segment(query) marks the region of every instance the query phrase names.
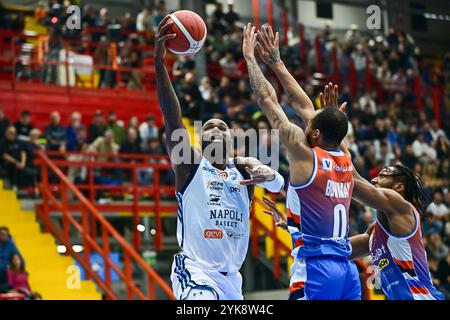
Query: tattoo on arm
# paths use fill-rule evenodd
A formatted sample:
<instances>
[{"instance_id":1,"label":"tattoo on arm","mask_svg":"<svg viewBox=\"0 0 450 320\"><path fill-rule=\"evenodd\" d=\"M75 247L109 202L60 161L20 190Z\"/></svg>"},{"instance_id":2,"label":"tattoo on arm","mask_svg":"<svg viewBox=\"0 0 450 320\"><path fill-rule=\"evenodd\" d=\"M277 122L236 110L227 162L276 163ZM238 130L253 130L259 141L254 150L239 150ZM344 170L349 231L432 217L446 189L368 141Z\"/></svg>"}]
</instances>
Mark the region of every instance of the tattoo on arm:
<instances>
[{"instance_id":1,"label":"tattoo on arm","mask_svg":"<svg viewBox=\"0 0 450 320\"><path fill-rule=\"evenodd\" d=\"M258 98L259 99L264 99L271 96L273 94L275 94L274 90L271 84L268 82L259 66L256 61L256 60L252 59L247 61L247 65L249 74L250 84L253 91Z\"/></svg>"},{"instance_id":2,"label":"tattoo on arm","mask_svg":"<svg viewBox=\"0 0 450 320\"><path fill-rule=\"evenodd\" d=\"M279 63L281 60L279 49L275 48L270 48L272 49L268 50L268 58L270 62L270 63L275 64L275 63Z\"/></svg>"}]
</instances>

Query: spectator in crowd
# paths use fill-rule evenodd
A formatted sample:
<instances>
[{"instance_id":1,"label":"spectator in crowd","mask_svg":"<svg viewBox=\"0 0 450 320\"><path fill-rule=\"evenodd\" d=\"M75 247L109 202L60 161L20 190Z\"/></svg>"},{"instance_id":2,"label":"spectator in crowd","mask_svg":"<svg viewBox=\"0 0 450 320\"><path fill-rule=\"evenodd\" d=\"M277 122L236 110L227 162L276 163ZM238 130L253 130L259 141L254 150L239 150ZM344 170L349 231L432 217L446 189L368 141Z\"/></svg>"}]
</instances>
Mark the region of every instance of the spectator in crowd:
<instances>
[{"instance_id":1,"label":"spectator in crowd","mask_svg":"<svg viewBox=\"0 0 450 320\"><path fill-rule=\"evenodd\" d=\"M48 14L47 10L45 9L44 5L40 4L38 4L34 12L34 18L40 23L45 22L43 21L47 18Z\"/></svg>"},{"instance_id":2,"label":"spectator in crowd","mask_svg":"<svg viewBox=\"0 0 450 320\"><path fill-rule=\"evenodd\" d=\"M160 155L164 153L161 147L159 139L156 137L152 137L147 140L147 143L144 149L144 153L147 155ZM138 181L139 185L149 185L152 183L153 175L153 168L144 168L138 170ZM172 173L171 169L162 176L161 182L167 182L167 180L171 178ZM151 158L149 163L168 163L167 159L155 159ZM168 184L171 185L170 181Z\"/></svg>"},{"instance_id":3,"label":"spectator in crowd","mask_svg":"<svg viewBox=\"0 0 450 320\"><path fill-rule=\"evenodd\" d=\"M143 151L142 150L140 143L138 139L138 134L136 129L132 127L131 126L128 130L127 134L127 138L120 147L119 152L119 153L130 154L139 154Z\"/></svg>"},{"instance_id":4,"label":"spectator in crowd","mask_svg":"<svg viewBox=\"0 0 450 320\"><path fill-rule=\"evenodd\" d=\"M441 190L436 190L433 195L433 202L428 205L427 210L426 208L427 213L431 214L438 225L441 231L444 225L444 220L445 222L450 213L449 209L445 203L443 201L443 195Z\"/></svg>"},{"instance_id":5,"label":"spectator in crowd","mask_svg":"<svg viewBox=\"0 0 450 320\"><path fill-rule=\"evenodd\" d=\"M130 12L126 12L123 17L121 23L121 30L125 31L127 33L131 33L136 31L136 23L133 18L132 14Z\"/></svg>"},{"instance_id":6,"label":"spectator in crowd","mask_svg":"<svg viewBox=\"0 0 450 320\"><path fill-rule=\"evenodd\" d=\"M10 123L8 119L6 117L2 109L0 107L0 142L4 137L5 133L7 129L10 125Z\"/></svg>"},{"instance_id":7,"label":"spectator in crowd","mask_svg":"<svg viewBox=\"0 0 450 320\"><path fill-rule=\"evenodd\" d=\"M237 64L232 52L226 52L225 56L219 61L219 63L223 70L224 75L228 77L236 77L240 74L238 69L237 68Z\"/></svg>"},{"instance_id":8,"label":"spectator in crowd","mask_svg":"<svg viewBox=\"0 0 450 320\"><path fill-rule=\"evenodd\" d=\"M112 51L111 46L111 41L103 34L99 39L99 43L95 51L95 56L99 58L98 63L107 66L112 66L114 57L113 49ZM116 83L116 75L115 70L102 68L99 71L99 77L100 75L99 84L100 88L113 88Z\"/></svg>"},{"instance_id":9,"label":"spectator in crowd","mask_svg":"<svg viewBox=\"0 0 450 320\"><path fill-rule=\"evenodd\" d=\"M146 8L145 8L137 15L136 24L136 30L140 32L151 31L153 26L152 23L152 18L150 10Z\"/></svg>"},{"instance_id":10,"label":"spectator in crowd","mask_svg":"<svg viewBox=\"0 0 450 320\"><path fill-rule=\"evenodd\" d=\"M153 24L155 27L156 28L168 13L166 6L166 2L164 0L160 0L155 8L153 15Z\"/></svg>"},{"instance_id":11,"label":"spectator in crowd","mask_svg":"<svg viewBox=\"0 0 450 320\"><path fill-rule=\"evenodd\" d=\"M445 135L438 135L437 140L436 146L437 158L440 159L449 159L450 157L450 147L448 142L446 139Z\"/></svg>"},{"instance_id":12,"label":"spectator in crowd","mask_svg":"<svg viewBox=\"0 0 450 320\"><path fill-rule=\"evenodd\" d=\"M59 112L55 111L50 114L50 123L45 130L45 136L47 140L47 150L52 151L56 151L65 152L66 148L66 140L67 142L66 133L66 129L60 124L61 120L61 116L60 116Z\"/></svg>"},{"instance_id":13,"label":"spectator in crowd","mask_svg":"<svg viewBox=\"0 0 450 320\"><path fill-rule=\"evenodd\" d=\"M21 257L19 254L15 253L10 258L9 268L7 272L8 280L13 292L21 293L25 295L26 299L35 300L40 300L41 296L37 293L32 291L28 279L28 273L25 269L25 267Z\"/></svg>"},{"instance_id":14,"label":"spectator in crowd","mask_svg":"<svg viewBox=\"0 0 450 320\"><path fill-rule=\"evenodd\" d=\"M115 154L117 153L119 149L119 145L115 142L114 133L110 130L106 130L104 134L104 136L99 137L88 147L91 152L103 154L104 153L111 154ZM103 157L99 157L97 161L107 161L107 159Z\"/></svg>"},{"instance_id":15,"label":"spectator in crowd","mask_svg":"<svg viewBox=\"0 0 450 320\"><path fill-rule=\"evenodd\" d=\"M26 150L23 143L17 139L16 131L15 127L11 126L6 130L5 138L0 144L0 156L2 157L3 163L4 168L7 175L8 182L11 187L21 187L27 184L27 178L26 167L27 159Z\"/></svg>"},{"instance_id":16,"label":"spectator in crowd","mask_svg":"<svg viewBox=\"0 0 450 320\"><path fill-rule=\"evenodd\" d=\"M228 12L224 15L224 19L230 27L230 28L235 25L234 24L240 20L240 18L239 14L234 11L234 7L233 3L229 2L228 7Z\"/></svg>"},{"instance_id":17,"label":"spectator in crowd","mask_svg":"<svg viewBox=\"0 0 450 320\"><path fill-rule=\"evenodd\" d=\"M76 184L81 183L85 183L87 180L87 166L69 166L67 175L70 181L74 182ZM85 138L82 143L79 138L77 149L81 154L70 154L67 158L68 161L89 161L89 152L88 145ZM84 129L84 133L86 132Z\"/></svg>"},{"instance_id":18,"label":"spectator in crowd","mask_svg":"<svg viewBox=\"0 0 450 320\"><path fill-rule=\"evenodd\" d=\"M415 139L412 145L415 157L418 158L422 157L423 156L427 156L428 154L428 149L429 149L428 145L425 141L424 136L422 133L418 134L416 140Z\"/></svg>"},{"instance_id":19,"label":"spectator in crowd","mask_svg":"<svg viewBox=\"0 0 450 320\"><path fill-rule=\"evenodd\" d=\"M82 123L82 115L78 112L73 112L71 115L69 127L68 125L66 129L67 146L67 150L70 151L77 151L78 139L78 135L80 130L85 130L85 128L83 124Z\"/></svg>"},{"instance_id":20,"label":"spectator in crowd","mask_svg":"<svg viewBox=\"0 0 450 320\"><path fill-rule=\"evenodd\" d=\"M111 111L110 111L108 115L108 120L107 129L112 131L114 135L115 141L118 145L120 145L124 142L126 138L126 134L124 129L122 126L118 125L117 118L115 112Z\"/></svg>"},{"instance_id":21,"label":"spectator in crowd","mask_svg":"<svg viewBox=\"0 0 450 320\"><path fill-rule=\"evenodd\" d=\"M89 127L89 140L88 138L89 144L93 142L98 138L103 136L107 128L107 125L104 117L102 112L98 110L95 114L92 122Z\"/></svg>"},{"instance_id":22,"label":"spectator in crowd","mask_svg":"<svg viewBox=\"0 0 450 320\"><path fill-rule=\"evenodd\" d=\"M142 123L139 127L139 134L142 140L143 144L143 145L147 145L148 140L151 138L157 138L159 133L159 130L156 124L153 114L149 114L146 118L146 121Z\"/></svg>"},{"instance_id":23,"label":"spectator in crowd","mask_svg":"<svg viewBox=\"0 0 450 320\"><path fill-rule=\"evenodd\" d=\"M104 7L100 9L99 14L96 20L96 27L107 27L110 23L109 12L107 8Z\"/></svg>"},{"instance_id":24,"label":"spectator in crowd","mask_svg":"<svg viewBox=\"0 0 450 320\"><path fill-rule=\"evenodd\" d=\"M138 139L139 143L142 143L142 138L140 137L139 124L139 120L137 116L132 116L129 121L128 124L127 129L127 133L129 128L134 128L136 131L138 135Z\"/></svg>"},{"instance_id":25,"label":"spectator in crowd","mask_svg":"<svg viewBox=\"0 0 450 320\"><path fill-rule=\"evenodd\" d=\"M11 286L9 283L7 275L8 266L10 262L13 255L18 254L20 255L19 251L10 236L8 228L4 226L0 226L0 293L10 292Z\"/></svg>"},{"instance_id":26,"label":"spectator in crowd","mask_svg":"<svg viewBox=\"0 0 450 320\"><path fill-rule=\"evenodd\" d=\"M201 111L202 100L200 91L196 83L195 76L192 72L186 73L182 82L179 94L180 98L180 103L184 116L194 119L198 119Z\"/></svg>"},{"instance_id":27,"label":"spectator in crowd","mask_svg":"<svg viewBox=\"0 0 450 320\"><path fill-rule=\"evenodd\" d=\"M82 19L83 23L86 23L88 27L90 27L92 28L96 26L96 14L94 9L91 5L87 4L83 7Z\"/></svg>"},{"instance_id":28,"label":"spectator in crowd","mask_svg":"<svg viewBox=\"0 0 450 320\"><path fill-rule=\"evenodd\" d=\"M429 236L426 249L427 249L427 255L428 255L432 258L436 259L438 261L446 257L449 253L449 249L447 245L443 242L441 236L438 231L433 231Z\"/></svg>"},{"instance_id":29,"label":"spectator in crowd","mask_svg":"<svg viewBox=\"0 0 450 320\"><path fill-rule=\"evenodd\" d=\"M37 175L37 173L35 167L34 161L36 157L34 153L41 150L45 150L45 143L42 141L41 136L42 138L42 133L39 129L35 128L30 132L30 141L24 144L27 156L26 155L27 162L26 167L29 168L29 172L34 174L32 175Z\"/></svg>"},{"instance_id":30,"label":"spectator in crowd","mask_svg":"<svg viewBox=\"0 0 450 320\"><path fill-rule=\"evenodd\" d=\"M14 125L16 129L18 139L23 140L28 140L29 138L30 133L33 128L33 126L31 122L31 113L26 110L21 112L20 119L14 123Z\"/></svg>"}]
</instances>

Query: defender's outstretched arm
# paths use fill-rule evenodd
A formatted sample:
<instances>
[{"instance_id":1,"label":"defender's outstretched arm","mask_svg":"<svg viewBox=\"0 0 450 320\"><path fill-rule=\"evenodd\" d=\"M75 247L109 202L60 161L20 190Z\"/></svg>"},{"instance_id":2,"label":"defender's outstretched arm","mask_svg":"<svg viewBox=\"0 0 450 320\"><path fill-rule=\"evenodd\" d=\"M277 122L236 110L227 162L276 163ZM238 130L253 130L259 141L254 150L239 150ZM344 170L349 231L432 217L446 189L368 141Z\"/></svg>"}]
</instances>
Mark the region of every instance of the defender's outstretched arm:
<instances>
[{"instance_id":1,"label":"defender's outstretched arm","mask_svg":"<svg viewBox=\"0 0 450 320\"><path fill-rule=\"evenodd\" d=\"M279 33L274 34L271 26L263 25L258 35L256 47L261 58L274 72L280 81L287 95L292 108L303 120L307 121L313 117L315 112L314 106L311 100L301 87L294 77L290 73L287 69L281 58L279 48Z\"/></svg>"},{"instance_id":2,"label":"defender's outstretched arm","mask_svg":"<svg viewBox=\"0 0 450 320\"><path fill-rule=\"evenodd\" d=\"M254 53L257 35L253 26L249 23L244 29L243 53L247 63L250 83L252 89L257 98L258 104L268 119L273 129L279 129L281 141L291 150L295 149L296 153L289 152L300 158L308 157L312 158L312 152L304 143L306 139L304 131L301 128L290 122L282 109L279 105L276 93L273 87L265 77L256 60Z\"/></svg>"}]
</instances>

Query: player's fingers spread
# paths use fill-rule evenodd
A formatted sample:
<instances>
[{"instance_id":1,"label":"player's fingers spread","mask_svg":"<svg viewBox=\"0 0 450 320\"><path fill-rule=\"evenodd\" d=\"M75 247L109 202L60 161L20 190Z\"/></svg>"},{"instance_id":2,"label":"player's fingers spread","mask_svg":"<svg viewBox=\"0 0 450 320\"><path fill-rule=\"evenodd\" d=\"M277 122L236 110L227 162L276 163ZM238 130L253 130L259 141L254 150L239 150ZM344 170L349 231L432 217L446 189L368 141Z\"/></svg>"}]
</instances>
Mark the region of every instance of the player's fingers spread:
<instances>
[{"instance_id":1,"label":"player's fingers spread","mask_svg":"<svg viewBox=\"0 0 450 320\"><path fill-rule=\"evenodd\" d=\"M268 33L270 37L271 41L272 40L274 39L274 35L273 30L271 26L269 26L268 29Z\"/></svg>"},{"instance_id":2,"label":"player's fingers spread","mask_svg":"<svg viewBox=\"0 0 450 320\"><path fill-rule=\"evenodd\" d=\"M319 95L320 106L321 108L325 107L324 97L322 91Z\"/></svg>"},{"instance_id":3,"label":"player's fingers spread","mask_svg":"<svg viewBox=\"0 0 450 320\"><path fill-rule=\"evenodd\" d=\"M273 208L275 205L275 203L269 199L265 197L263 197L263 202L268 205L268 206Z\"/></svg>"},{"instance_id":4,"label":"player's fingers spread","mask_svg":"<svg viewBox=\"0 0 450 320\"><path fill-rule=\"evenodd\" d=\"M167 41L167 40L175 38L178 35L174 34L169 34L167 35L166 35L162 37L161 37L160 41L163 42Z\"/></svg>"},{"instance_id":5,"label":"player's fingers spread","mask_svg":"<svg viewBox=\"0 0 450 320\"><path fill-rule=\"evenodd\" d=\"M276 32L275 39L275 46L278 47L279 45L279 32Z\"/></svg>"},{"instance_id":6,"label":"player's fingers spread","mask_svg":"<svg viewBox=\"0 0 450 320\"><path fill-rule=\"evenodd\" d=\"M257 40L258 33L257 32L253 34L252 41L254 43L256 43L256 38Z\"/></svg>"},{"instance_id":7,"label":"player's fingers spread","mask_svg":"<svg viewBox=\"0 0 450 320\"><path fill-rule=\"evenodd\" d=\"M241 180L240 184L243 185L253 185L261 182L256 181L258 180L256 179L248 179L246 180Z\"/></svg>"},{"instance_id":8,"label":"player's fingers spread","mask_svg":"<svg viewBox=\"0 0 450 320\"><path fill-rule=\"evenodd\" d=\"M165 23L161 28L158 34L161 35L165 33L165 31L166 31L174 25L174 22L170 21L172 22Z\"/></svg>"}]
</instances>

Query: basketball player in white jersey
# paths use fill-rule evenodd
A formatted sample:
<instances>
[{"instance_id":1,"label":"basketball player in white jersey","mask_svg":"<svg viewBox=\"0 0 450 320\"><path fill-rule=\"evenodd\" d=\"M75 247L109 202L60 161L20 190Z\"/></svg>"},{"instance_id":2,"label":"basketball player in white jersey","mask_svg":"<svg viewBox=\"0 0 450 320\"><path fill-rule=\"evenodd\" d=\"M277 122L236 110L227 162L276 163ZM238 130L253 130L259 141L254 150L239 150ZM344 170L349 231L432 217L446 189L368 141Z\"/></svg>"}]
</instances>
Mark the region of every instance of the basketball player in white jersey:
<instances>
[{"instance_id":1,"label":"basketball player in white jersey","mask_svg":"<svg viewBox=\"0 0 450 320\"><path fill-rule=\"evenodd\" d=\"M253 194L253 184L257 184L272 192L280 192L284 185L284 180L279 173L254 158L231 157L226 151L232 142L230 132L226 123L219 119L211 119L202 126L202 151L197 150L190 145L188 133L183 123L179 103L171 83L164 61L166 50L165 42L176 36L172 34L165 35L165 31L170 28L171 22L161 28L156 38L155 63L158 97L161 110L164 116L167 147L175 174L178 208L177 238L182 251L174 256L171 279L174 295L181 300L233 300L242 299L242 278L239 272L246 255L249 239L249 223L250 207ZM217 146L222 151L211 156L204 149ZM177 149L188 150L188 155L182 154L184 161L179 161ZM180 139L172 139L173 133L178 134ZM178 147L183 144L185 148Z\"/></svg>"}]
</instances>

